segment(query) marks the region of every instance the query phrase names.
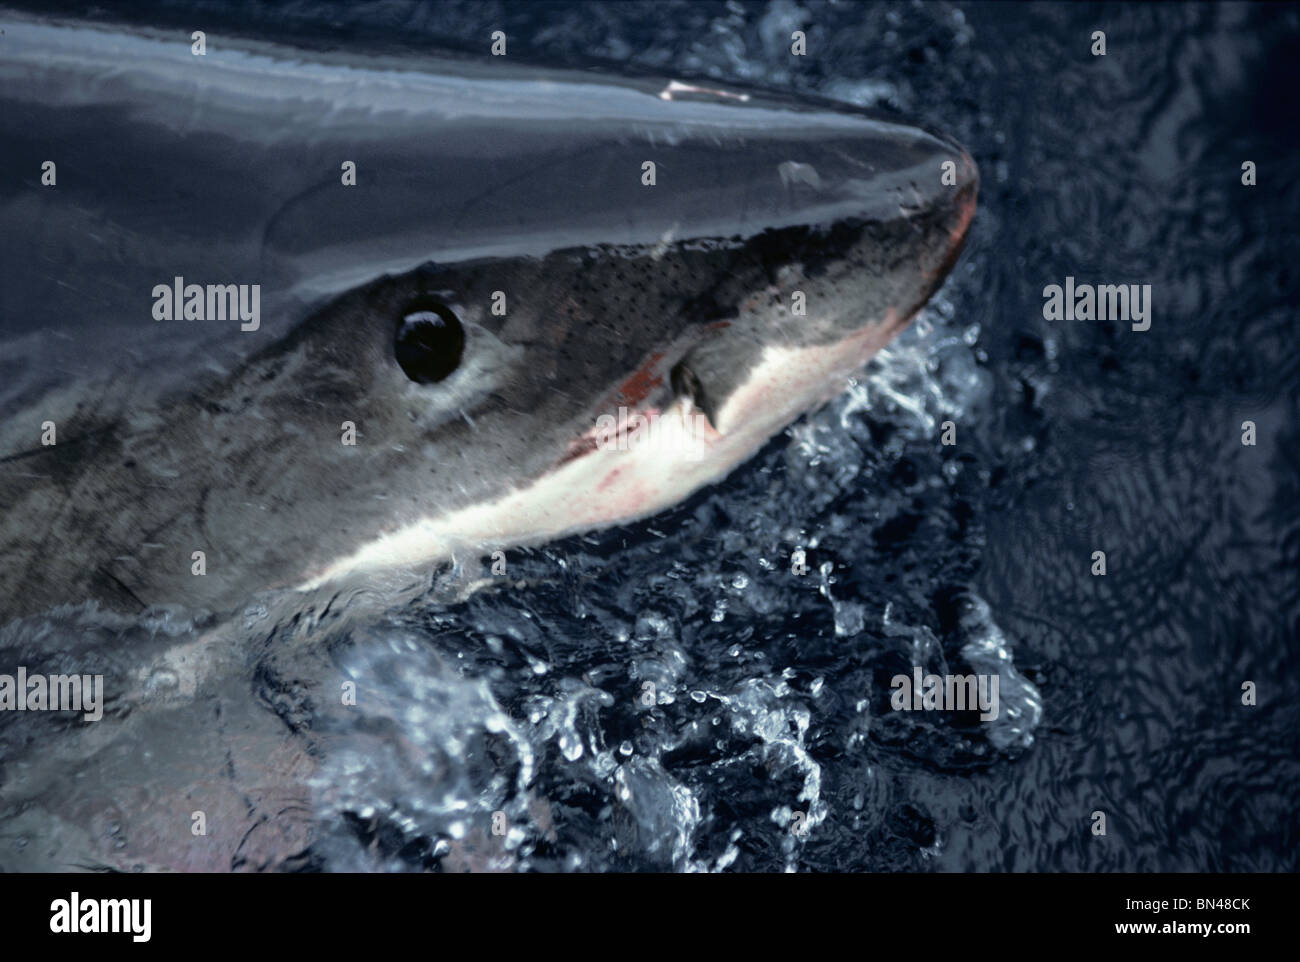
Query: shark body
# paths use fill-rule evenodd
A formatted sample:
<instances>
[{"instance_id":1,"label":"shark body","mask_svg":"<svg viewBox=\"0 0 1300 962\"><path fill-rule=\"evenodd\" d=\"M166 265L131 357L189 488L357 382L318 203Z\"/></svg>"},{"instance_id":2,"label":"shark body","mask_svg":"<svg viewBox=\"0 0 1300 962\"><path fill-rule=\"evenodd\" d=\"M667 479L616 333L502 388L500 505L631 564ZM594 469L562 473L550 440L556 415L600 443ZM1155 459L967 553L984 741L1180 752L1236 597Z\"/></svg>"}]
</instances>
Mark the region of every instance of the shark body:
<instances>
[{"instance_id":1,"label":"shark body","mask_svg":"<svg viewBox=\"0 0 1300 962\"><path fill-rule=\"evenodd\" d=\"M974 212L979 177L969 156L948 138L836 105L676 81L520 68L505 62L314 50L212 36L202 57L183 34L16 17L0 18L0 319L0 672L103 674L102 718L69 726L63 713L0 712L0 869L230 870L311 867L323 843L319 811L352 812L337 766L392 749L383 732L337 702L341 678L368 678L371 711L409 680L408 651L380 638L339 642L314 620L337 616L331 592L417 582L437 559L532 543L653 514L727 474L802 413L828 399L917 312L957 260ZM267 591L293 609L284 621L250 618ZM425 699L463 690L454 666L441 667ZM453 697L424 723L451 726L464 712ZM190 611L196 628L176 634L167 610ZM529 813L544 810L544 799L518 798ZM505 801L481 797L488 815Z\"/></svg>"}]
</instances>

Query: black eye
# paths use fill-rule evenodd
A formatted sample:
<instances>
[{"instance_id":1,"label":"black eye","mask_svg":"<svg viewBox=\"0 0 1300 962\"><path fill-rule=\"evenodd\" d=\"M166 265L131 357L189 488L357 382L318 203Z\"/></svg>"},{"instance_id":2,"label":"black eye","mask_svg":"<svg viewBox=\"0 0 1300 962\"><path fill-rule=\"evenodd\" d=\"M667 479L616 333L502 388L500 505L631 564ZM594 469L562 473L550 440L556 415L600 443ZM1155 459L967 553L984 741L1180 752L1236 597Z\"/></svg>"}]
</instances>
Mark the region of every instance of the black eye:
<instances>
[{"instance_id":1,"label":"black eye","mask_svg":"<svg viewBox=\"0 0 1300 962\"><path fill-rule=\"evenodd\" d=\"M464 329L455 314L443 303L433 298L423 297L413 302L403 311L397 327L394 345L395 359L409 379L417 383L426 384L442 381L456 370L462 358L465 342Z\"/></svg>"}]
</instances>

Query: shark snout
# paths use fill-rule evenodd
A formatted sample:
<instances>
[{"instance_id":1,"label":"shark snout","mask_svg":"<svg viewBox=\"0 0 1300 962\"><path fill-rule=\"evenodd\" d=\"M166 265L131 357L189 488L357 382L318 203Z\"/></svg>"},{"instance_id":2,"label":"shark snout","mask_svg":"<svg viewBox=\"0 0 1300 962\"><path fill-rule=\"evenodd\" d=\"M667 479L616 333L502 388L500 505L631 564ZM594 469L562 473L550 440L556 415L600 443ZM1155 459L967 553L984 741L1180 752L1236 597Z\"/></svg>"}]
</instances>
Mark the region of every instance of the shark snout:
<instances>
[{"instance_id":1,"label":"shark snout","mask_svg":"<svg viewBox=\"0 0 1300 962\"><path fill-rule=\"evenodd\" d=\"M770 431L837 392L851 375L911 320L943 282L959 259L975 215L979 170L970 153L950 139L910 126L848 114L820 117L798 136L783 130L752 148L746 158L754 178L775 201L769 211L774 225L754 235L732 260L722 281L690 304L692 311L704 304L711 313L701 319L726 318L672 368L671 381L675 396L688 398L723 438L744 437L758 429Z\"/></svg>"},{"instance_id":2,"label":"shark snout","mask_svg":"<svg viewBox=\"0 0 1300 962\"><path fill-rule=\"evenodd\" d=\"M979 187L979 169L969 152L953 140L915 128L901 128L863 138L858 145L861 157L873 168L871 177L864 181L848 176L844 190L860 190L858 211L844 214L837 223L840 230L859 229L858 240L842 260L846 298L864 309L859 321L868 325L888 319L894 331L903 326L941 285L960 257L974 219Z\"/></svg>"},{"instance_id":3,"label":"shark snout","mask_svg":"<svg viewBox=\"0 0 1300 962\"><path fill-rule=\"evenodd\" d=\"M955 264L963 250L976 210L979 185L979 175L977 165L965 149L954 146L957 156L944 158L940 165L946 176L941 179L940 190L928 201L934 218L946 232L946 252L933 273L932 280L936 289Z\"/></svg>"}]
</instances>

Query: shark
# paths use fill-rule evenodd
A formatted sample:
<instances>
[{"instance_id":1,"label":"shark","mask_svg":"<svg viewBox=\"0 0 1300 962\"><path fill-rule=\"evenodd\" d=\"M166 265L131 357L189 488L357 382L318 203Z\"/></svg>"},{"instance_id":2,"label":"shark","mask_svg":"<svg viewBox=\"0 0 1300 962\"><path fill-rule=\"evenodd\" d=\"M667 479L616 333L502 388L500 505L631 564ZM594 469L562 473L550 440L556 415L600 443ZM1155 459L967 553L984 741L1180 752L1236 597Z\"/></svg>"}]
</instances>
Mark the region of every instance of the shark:
<instances>
[{"instance_id":1,"label":"shark","mask_svg":"<svg viewBox=\"0 0 1300 962\"><path fill-rule=\"evenodd\" d=\"M56 712L0 711L0 869L248 870L308 868L328 831L314 814L336 760L389 749L336 695L353 661L404 680L410 672L383 640L332 645L323 624L361 594L390 598L426 583L437 565L650 517L727 476L804 413L829 400L920 311L958 261L975 213L980 176L969 153L947 136L835 102L678 77L550 69L497 58L301 43L0 12L0 675L83 680L103 695L87 722ZM429 668L437 690L461 691L454 665ZM547 804L533 796L518 802L535 815ZM283 617L263 617L268 597Z\"/></svg>"},{"instance_id":2,"label":"shark","mask_svg":"<svg viewBox=\"0 0 1300 962\"><path fill-rule=\"evenodd\" d=\"M423 569L440 558L534 543L652 515L726 475L796 418L829 398L918 312L958 259L975 209L979 174L968 153L947 137L840 105L651 76L631 78L521 67L487 55L479 60L302 50L246 39L210 37L200 55L187 34L12 17L0 49L0 234L6 273L0 303L10 343L61 339L5 398L0 446L0 619L90 600L124 613L166 604L229 613L260 590L299 590ZM67 362L84 342L99 366ZM655 430L608 431L629 421Z\"/></svg>"}]
</instances>

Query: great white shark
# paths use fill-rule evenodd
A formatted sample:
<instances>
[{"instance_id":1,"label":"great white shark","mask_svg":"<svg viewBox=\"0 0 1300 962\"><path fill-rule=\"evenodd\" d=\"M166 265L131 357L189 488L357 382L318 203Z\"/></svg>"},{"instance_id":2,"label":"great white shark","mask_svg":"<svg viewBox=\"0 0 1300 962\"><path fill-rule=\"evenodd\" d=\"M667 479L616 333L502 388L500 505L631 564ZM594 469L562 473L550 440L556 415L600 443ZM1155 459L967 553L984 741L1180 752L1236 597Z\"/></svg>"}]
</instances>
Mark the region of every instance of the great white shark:
<instances>
[{"instance_id":1,"label":"great white shark","mask_svg":"<svg viewBox=\"0 0 1300 962\"><path fill-rule=\"evenodd\" d=\"M250 634L237 616L254 598L288 599L417 582L438 562L646 517L725 476L804 412L827 400L917 313L957 261L975 210L979 176L969 155L948 137L842 105L705 82L528 68L506 59L309 48L210 34L200 56L189 33L0 14L0 379L0 672L104 672L103 719L65 726L62 713L0 713L0 868L286 868L314 842L309 781L340 742L355 751L354 722L337 703L340 666L319 649ZM218 627L173 638L157 613L175 606ZM640 418L655 428L611 437L607 426Z\"/></svg>"},{"instance_id":2,"label":"great white shark","mask_svg":"<svg viewBox=\"0 0 1300 962\"><path fill-rule=\"evenodd\" d=\"M0 618L91 600L125 612L167 603L228 613L259 590L315 587L345 576L417 568L454 554L529 543L651 515L725 475L799 415L827 399L917 313L957 259L975 208L978 177L970 156L948 138L844 107L658 78L628 79L522 68L497 57L471 61L316 52L214 36L196 56L189 36L9 18L0 50L0 235L6 269L0 304L9 330L85 333L94 326L163 338L184 326L237 359L162 388L166 376L123 372L53 384L4 415L0 443ZM157 320L155 289L197 285L205 308L211 285L257 285L261 319L256 331L235 317ZM600 424L652 414L657 429L601 444ZM54 184L42 183L45 162L55 163Z\"/></svg>"}]
</instances>

